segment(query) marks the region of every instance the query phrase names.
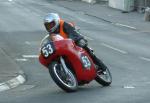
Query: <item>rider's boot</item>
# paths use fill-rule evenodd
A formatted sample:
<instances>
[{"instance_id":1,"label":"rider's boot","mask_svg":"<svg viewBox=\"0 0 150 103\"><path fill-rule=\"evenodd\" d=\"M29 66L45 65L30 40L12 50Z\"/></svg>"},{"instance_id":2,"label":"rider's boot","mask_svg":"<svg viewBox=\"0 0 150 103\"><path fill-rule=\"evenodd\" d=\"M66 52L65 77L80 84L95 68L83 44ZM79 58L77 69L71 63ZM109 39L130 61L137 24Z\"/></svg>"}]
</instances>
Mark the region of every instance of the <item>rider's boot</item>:
<instances>
[{"instance_id":1,"label":"rider's boot","mask_svg":"<svg viewBox=\"0 0 150 103\"><path fill-rule=\"evenodd\" d=\"M86 45L85 49L89 54L93 60L96 65L98 65L99 69L103 70L101 71L106 71L107 68L101 60L95 55L93 50L87 46Z\"/></svg>"}]
</instances>

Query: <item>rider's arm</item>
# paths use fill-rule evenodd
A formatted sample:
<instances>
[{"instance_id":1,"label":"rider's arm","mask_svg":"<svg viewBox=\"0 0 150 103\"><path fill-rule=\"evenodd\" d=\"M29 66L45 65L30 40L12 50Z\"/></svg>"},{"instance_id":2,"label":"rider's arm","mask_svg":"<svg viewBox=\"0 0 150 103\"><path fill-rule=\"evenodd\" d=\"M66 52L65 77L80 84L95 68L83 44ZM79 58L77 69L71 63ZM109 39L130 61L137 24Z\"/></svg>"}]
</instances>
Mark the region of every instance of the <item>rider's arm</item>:
<instances>
[{"instance_id":1,"label":"rider's arm","mask_svg":"<svg viewBox=\"0 0 150 103\"><path fill-rule=\"evenodd\" d=\"M75 27L66 22L64 22L64 31L68 36L70 38L74 40L75 42L79 40L84 39L84 38L75 28Z\"/></svg>"}]
</instances>

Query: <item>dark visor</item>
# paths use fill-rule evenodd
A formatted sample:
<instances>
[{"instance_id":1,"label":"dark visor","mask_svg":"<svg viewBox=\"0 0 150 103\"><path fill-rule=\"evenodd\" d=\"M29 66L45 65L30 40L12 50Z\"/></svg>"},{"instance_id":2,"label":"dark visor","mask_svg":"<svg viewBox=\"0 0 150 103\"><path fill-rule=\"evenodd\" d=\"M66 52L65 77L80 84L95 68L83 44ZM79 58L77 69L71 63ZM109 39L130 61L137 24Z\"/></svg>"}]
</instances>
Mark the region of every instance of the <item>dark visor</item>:
<instances>
[{"instance_id":1,"label":"dark visor","mask_svg":"<svg viewBox=\"0 0 150 103\"><path fill-rule=\"evenodd\" d=\"M51 31L51 29L55 26L55 22L53 21L49 23L48 22L44 24L46 28L47 31Z\"/></svg>"}]
</instances>

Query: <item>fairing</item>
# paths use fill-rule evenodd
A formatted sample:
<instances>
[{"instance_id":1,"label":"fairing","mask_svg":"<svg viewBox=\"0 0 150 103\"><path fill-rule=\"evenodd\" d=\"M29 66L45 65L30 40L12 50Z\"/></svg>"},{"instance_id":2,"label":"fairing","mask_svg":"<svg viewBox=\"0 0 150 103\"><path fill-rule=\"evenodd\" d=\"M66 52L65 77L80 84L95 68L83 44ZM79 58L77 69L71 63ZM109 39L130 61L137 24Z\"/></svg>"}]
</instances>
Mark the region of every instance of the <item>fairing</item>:
<instances>
[{"instance_id":1,"label":"fairing","mask_svg":"<svg viewBox=\"0 0 150 103\"><path fill-rule=\"evenodd\" d=\"M74 70L78 81L80 82L82 81L89 82L95 78L96 76L96 70L94 64L92 60L89 56L87 52L83 49L75 45L75 43L70 39L64 39L57 36L53 36L53 41L51 41L53 44L55 49L54 53L47 58L45 58L42 54L42 53L40 54L39 59L40 63L47 67L48 67L48 66L51 62L55 60L59 57L62 56L66 57L69 62L73 68L70 68Z\"/></svg>"}]
</instances>

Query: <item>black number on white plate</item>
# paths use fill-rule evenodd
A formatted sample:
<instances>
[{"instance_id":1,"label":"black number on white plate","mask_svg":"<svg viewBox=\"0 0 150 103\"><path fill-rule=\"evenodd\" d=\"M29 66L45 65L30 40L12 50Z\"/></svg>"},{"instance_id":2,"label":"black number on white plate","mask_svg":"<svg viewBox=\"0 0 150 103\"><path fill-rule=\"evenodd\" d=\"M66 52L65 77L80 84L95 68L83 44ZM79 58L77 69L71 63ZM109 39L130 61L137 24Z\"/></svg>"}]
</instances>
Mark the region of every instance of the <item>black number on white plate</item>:
<instances>
[{"instance_id":1,"label":"black number on white plate","mask_svg":"<svg viewBox=\"0 0 150 103\"><path fill-rule=\"evenodd\" d=\"M53 44L49 43L47 44L42 48L42 52L43 56L47 58L48 57L52 54L53 54L54 50L52 45Z\"/></svg>"},{"instance_id":2,"label":"black number on white plate","mask_svg":"<svg viewBox=\"0 0 150 103\"><path fill-rule=\"evenodd\" d=\"M87 56L83 56L81 57L83 65L85 68L90 68L91 67L91 63L88 57Z\"/></svg>"}]
</instances>

